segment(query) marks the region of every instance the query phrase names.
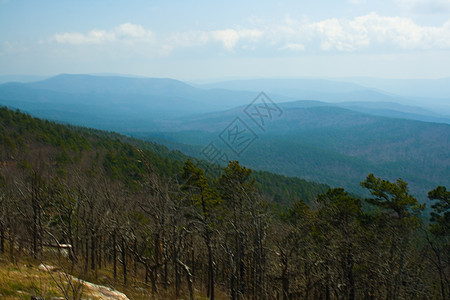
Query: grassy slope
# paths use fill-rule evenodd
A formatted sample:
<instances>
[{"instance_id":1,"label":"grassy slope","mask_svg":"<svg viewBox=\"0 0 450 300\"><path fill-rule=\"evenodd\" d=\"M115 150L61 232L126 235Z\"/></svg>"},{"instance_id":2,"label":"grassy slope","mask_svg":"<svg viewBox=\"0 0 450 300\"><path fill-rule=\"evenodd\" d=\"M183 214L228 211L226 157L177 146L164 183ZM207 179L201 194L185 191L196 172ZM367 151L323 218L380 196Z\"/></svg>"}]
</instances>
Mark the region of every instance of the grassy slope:
<instances>
[{"instance_id":1,"label":"grassy slope","mask_svg":"<svg viewBox=\"0 0 450 300\"><path fill-rule=\"evenodd\" d=\"M138 300L153 299L157 300L164 299L174 299L175 295L173 289L166 291L162 290L156 295L152 295L150 291L150 287L138 278L143 278L143 274L139 274L135 277L131 271L129 280L131 284L123 286L121 274L116 281L109 276L112 274L112 266L108 266L97 272L97 277L92 271L87 273L76 271L69 272L68 262L61 258L54 255L47 255L45 259L37 260L22 255L20 259L11 263L6 255L0 253L0 299L10 300L23 299L29 300L31 296L39 296L45 299L61 299L58 297L64 297L64 289L70 288L65 275L61 275L59 271L49 272L38 267L42 262L51 266L58 266L59 270L67 270L66 274L73 275L82 278L87 281L107 287L112 288L123 293L130 299ZM97 300L106 298L99 295L96 291L81 285L80 281L71 280L70 284L79 289L79 295L83 298ZM207 299L204 292L200 286L195 289L196 295L196 299ZM216 296L217 299L227 299L226 294L217 287ZM182 298L188 297L187 291L187 287L182 286ZM73 297L73 294L69 292L69 297Z\"/></svg>"}]
</instances>

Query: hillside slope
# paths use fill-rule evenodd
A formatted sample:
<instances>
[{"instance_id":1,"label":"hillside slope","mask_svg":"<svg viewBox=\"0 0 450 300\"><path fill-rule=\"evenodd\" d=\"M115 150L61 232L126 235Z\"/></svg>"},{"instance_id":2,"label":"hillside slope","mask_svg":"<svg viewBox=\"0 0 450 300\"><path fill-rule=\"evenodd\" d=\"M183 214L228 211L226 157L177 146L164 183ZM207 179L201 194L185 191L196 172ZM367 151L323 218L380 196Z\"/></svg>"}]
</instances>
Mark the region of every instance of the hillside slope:
<instances>
[{"instance_id":1,"label":"hillside slope","mask_svg":"<svg viewBox=\"0 0 450 300\"><path fill-rule=\"evenodd\" d=\"M175 148L193 155L200 155L201 151L194 152L192 147L185 147L181 144L199 144L198 150L213 140L233 157L238 157L218 138L224 130L238 115L255 133L257 138L238 158L251 167L327 183L336 186L342 186L354 192L361 192L358 182L368 174L373 172L380 176L392 179L402 178L410 182L411 190L419 197L424 200L427 191L437 185L450 185L450 125L376 116L366 114L317 102L306 101L279 105L283 111L282 116L267 121L264 131L259 128L243 112L242 108L219 113L209 114L181 121L172 127L171 131L147 134L147 139L158 138L180 143ZM146 134L140 133L140 138L145 138Z\"/></svg>"},{"instance_id":2,"label":"hillside slope","mask_svg":"<svg viewBox=\"0 0 450 300\"><path fill-rule=\"evenodd\" d=\"M67 126L37 119L23 113L11 111L6 108L0 108L0 162L5 166L35 164L39 157L44 156L54 171L64 174L74 168L81 167L81 172L104 172L113 179L119 180L132 188L136 188L136 182L146 176L146 168L142 161L143 154L161 176L179 176L182 169L183 164L189 157L178 151L171 151L164 146L127 137L114 133L79 127ZM318 184L298 178L288 178L284 176L261 171L252 173L257 185L263 193L270 197L274 197L280 204L286 204L300 198L309 201L313 200L317 194L326 191L328 187L323 184ZM215 175L221 173L221 167L198 161ZM143 152L137 150L142 148Z\"/></svg>"}]
</instances>

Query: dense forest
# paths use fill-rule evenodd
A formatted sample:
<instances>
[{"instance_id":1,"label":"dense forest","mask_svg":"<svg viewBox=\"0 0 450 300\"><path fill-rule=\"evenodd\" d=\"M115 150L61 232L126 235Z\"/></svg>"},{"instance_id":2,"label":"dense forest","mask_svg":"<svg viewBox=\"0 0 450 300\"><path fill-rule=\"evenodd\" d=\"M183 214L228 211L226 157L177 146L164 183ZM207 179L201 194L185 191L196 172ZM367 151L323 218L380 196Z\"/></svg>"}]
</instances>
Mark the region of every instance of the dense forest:
<instances>
[{"instance_id":1,"label":"dense forest","mask_svg":"<svg viewBox=\"0 0 450 300\"><path fill-rule=\"evenodd\" d=\"M203 163L161 146L102 131L66 126L40 120L19 112L0 108L0 253L14 263L26 255L38 261L48 261L50 247L68 249L67 261L56 260L66 272L125 290L131 287L145 292L145 298L172 298L245 299L448 299L450 295L450 191L440 185L428 193L429 203L420 204L409 192L407 183L401 179L391 182L370 174L359 183L372 197L363 199L344 190L264 172L255 172L231 160L226 167L210 166L204 172ZM81 291L69 288L64 296L69 299L82 298ZM431 220L422 215L426 205L431 208Z\"/></svg>"},{"instance_id":2,"label":"dense forest","mask_svg":"<svg viewBox=\"0 0 450 300\"><path fill-rule=\"evenodd\" d=\"M450 157L448 153L450 146L450 125L381 116L375 116L338 107L325 103L310 101L300 101L278 104L283 111L281 118L271 120L264 131L255 131L259 137L239 156L227 155L254 169L265 170L289 176L297 176L311 181L322 182L332 186L343 187L350 192L360 194L364 193L358 182L370 173L391 180L401 177L408 182L411 193L422 201L426 201L426 193L438 185L450 186ZM173 122L171 127L165 131L132 133L135 137L159 142L188 154L201 157L203 148L221 133L235 116L240 116L245 123L250 125L254 122L239 109L181 119L180 123ZM218 139L216 144L226 151L231 152L228 146Z\"/></svg>"}]
</instances>

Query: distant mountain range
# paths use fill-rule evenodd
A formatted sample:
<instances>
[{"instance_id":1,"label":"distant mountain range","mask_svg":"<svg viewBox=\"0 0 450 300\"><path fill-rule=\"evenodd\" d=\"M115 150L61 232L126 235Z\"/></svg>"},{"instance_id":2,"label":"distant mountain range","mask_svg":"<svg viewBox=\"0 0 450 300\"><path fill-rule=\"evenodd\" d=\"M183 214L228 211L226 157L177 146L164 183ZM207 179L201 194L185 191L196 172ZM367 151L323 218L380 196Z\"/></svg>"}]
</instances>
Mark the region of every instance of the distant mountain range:
<instances>
[{"instance_id":1,"label":"distant mountain range","mask_svg":"<svg viewBox=\"0 0 450 300\"><path fill-rule=\"evenodd\" d=\"M81 75L61 75L44 80L31 83L6 83L0 85L0 103L7 106L21 109L39 117L86 126L117 131L132 130L147 130L154 127L154 121L190 114L208 112L226 109L245 103L255 95L251 92L237 92L217 89L209 90L195 88L185 83L173 79L116 77Z\"/></svg>"},{"instance_id":2,"label":"distant mountain range","mask_svg":"<svg viewBox=\"0 0 450 300\"><path fill-rule=\"evenodd\" d=\"M401 177L410 183L412 191L424 198L427 191L439 185L450 185L450 118L445 112L445 104L440 114L430 109L409 105L408 98L354 83L314 79L232 81L196 86L172 79L79 75L60 75L41 81L26 83L6 83L0 85L0 104L20 109L38 117L79 125L120 132L146 139L157 141L195 156L201 157L202 151L212 142L231 159L238 159L250 167L303 178L336 186L342 186L354 192L360 192L357 182L362 181L369 172L392 180ZM278 107L281 116L272 120L263 129L244 112L262 89ZM242 151L231 151L224 137L230 129L237 128L235 122L244 122L249 132L253 132L252 143Z\"/></svg>"},{"instance_id":3,"label":"distant mountain range","mask_svg":"<svg viewBox=\"0 0 450 300\"><path fill-rule=\"evenodd\" d=\"M229 109L250 103L260 91L265 91L276 103L303 100L311 100L335 103L339 106L370 114L425 121L450 123L450 109L447 115L444 104L438 112L408 105L412 100L371 89L352 83L314 79L269 79L230 81L198 86L167 78L147 78L108 76L74 75L63 74L40 81L24 83L14 82L0 84L0 100L2 104L22 109L40 117L87 126L120 131L135 131L153 129L158 130L159 123L163 124L169 119Z\"/></svg>"},{"instance_id":4,"label":"distant mountain range","mask_svg":"<svg viewBox=\"0 0 450 300\"><path fill-rule=\"evenodd\" d=\"M345 78L339 81L346 82L350 82L369 88L375 89L389 93L400 95L404 97L416 97L432 99L447 99L447 105L450 98L450 78L430 79L385 79L375 78L361 77L359 78Z\"/></svg>"},{"instance_id":5,"label":"distant mountain range","mask_svg":"<svg viewBox=\"0 0 450 300\"><path fill-rule=\"evenodd\" d=\"M24 83L29 82L33 82L47 79L49 76L26 75L0 75L0 84L11 82L20 82Z\"/></svg>"},{"instance_id":6,"label":"distant mountain range","mask_svg":"<svg viewBox=\"0 0 450 300\"><path fill-rule=\"evenodd\" d=\"M450 115L450 78L438 79L388 79L366 78L349 78L347 79L335 79L331 80L323 79L265 79L235 80L218 82L200 85L199 86L205 88L220 88L232 90L251 91L257 92L262 91L272 94L278 94L288 96L296 100L316 100L335 103L338 102L376 102L397 103L405 105L415 105L428 108L439 114Z\"/></svg>"}]
</instances>

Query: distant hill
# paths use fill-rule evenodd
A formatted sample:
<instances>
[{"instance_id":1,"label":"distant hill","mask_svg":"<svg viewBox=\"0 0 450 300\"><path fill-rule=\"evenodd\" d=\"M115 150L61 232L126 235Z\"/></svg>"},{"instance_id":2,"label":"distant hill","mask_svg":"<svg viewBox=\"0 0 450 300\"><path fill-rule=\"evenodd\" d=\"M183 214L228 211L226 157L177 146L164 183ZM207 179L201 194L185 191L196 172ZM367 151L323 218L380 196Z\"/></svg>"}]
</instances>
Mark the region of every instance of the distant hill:
<instances>
[{"instance_id":1,"label":"distant hill","mask_svg":"<svg viewBox=\"0 0 450 300\"><path fill-rule=\"evenodd\" d=\"M401 178L410 183L411 190L419 197L425 199L426 193L435 185L450 185L450 125L375 116L317 102L309 101L281 104L283 115L266 126L263 131L257 128L241 109L230 110L222 113L207 114L178 123L171 131L154 133L139 133L141 138L166 140L168 145L192 155L201 155L200 150L211 141L215 141L233 157L233 153L218 138L223 130L238 116L256 133L257 139L239 156L240 160L251 167L327 183L334 186L342 186L354 192L361 192L358 183L368 174L372 172L379 176L392 179ZM183 144L196 144L201 146L183 146Z\"/></svg>"},{"instance_id":2,"label":"distant hill","mask_svg":"<svg viewBox=\"0 0 450 300\"><path fill-rule=\"evenodd\" d=\"M341 82L323 79L310 79L306 78L296 79L286 79L264 78L262 79L234 80L211 83L200 85L201 87L208 88L218 88L231 90L254 91L261 91L261 90L272 93L279 93L296 97L300 97L296 93L303 91L319 91L326 92L330 94L335 94L352 92L357 91L362 91L368 89L353 83Z\"/></svg>"},{"instance_id":3,"label":"distant hill","mask_svg":"<svg viewBox=\"0 0 450 300\"><path fill-rule=\"evenodd\" d=\"M440 115L424 108L415 106L405 105L400 104L391 102L358 102L348 102L336 103L335 105L339 107L345 108L356 111L374 115L414 120L429 122L445 123L450 124L450 116L443 114Z\"/></svg>"},{"instance_id":4,"label":"distant hill","mask_svg":"<svg viewBox=\"0 0 450 300\"><path fill-rule=\"evenodd\" d=\"M33 82L46 79L48 76L28 75L17 75L11 74L13 75L0 75L0 84L10 82Z\"/></svg>"},{"instance_id":5,"label":"distant hill","mask_svg":"<svg viewBox=\"0 0 450 300\"><path fill-rule=\"evenodd\" d=\"M6 83L0 85L0 104L24 110L38 117L85 126L117 131L136 130L155 128L154 121L161 119L164 120L189 114L194 114L226 109L245 104L255 97L254 93L248 92L239 92L216 89L210 90L195 88L177 80L156 78L137 78L106 76L76 75L60 75L45 80L31 83Z\"/></svg>"},{"instance_id":6,"label":"distant hill","mask_svg":"<svg viewBox=\"0 0 450 300\"><path fill-rule=\"evenodd\" d=\"M359 85L374 89L382 90L386 92L409 97L437 98L450 100L450 78L426 79L385 79L377 78L361 77L359 78L343 78L341 81L348 83L349 82Z\"/></svg>"},{"instance_id":7,"label":"distant hill","mask_svg":"<svg viewBox=\"0 0 450 300\"><path fill-rule=\"evenodd\" d=\"M338 79L311 79L307 78L287 79L266 78L264 79L255 79L224 81L200 85L199 86L205 88L218 88L243 91L253 91L255 92L264 91L270 94L284 95L296 100L312 100L323 101L332 103L347 102L367 102L390 103L397 103L409 106L413 105L425 107L438 117L434 122L441 122L438 114L450 116L450 78L421 80L422 79L411 79L407 80L395 79L358 78ZM422 114L406 116L408 118L422 120ZM386 116L394 116L388 111ZM403 112L398 106L396 111ZM384 114L384 111L378 111L378 114ZM365 112L372 113L369 110Z\"/></svg>"},{"instance_id":8,"label":"distant hill","mask_svg":"<svg viewBox=\"0 0 450 300\"><path fill-rule=\"evenodd\" d=\"M177 96L181 94L187 97L191 94L197 92L197 89L187 84L177 80L166 78L139 78L112 76L98 76L79 74L63 74L41 81L33 82L26 85L30 88L46 90L68 93L81 93L85 94L89 93L100 94L120 94L143 95L154 95Z\"/></svg>"}]
</instances>

